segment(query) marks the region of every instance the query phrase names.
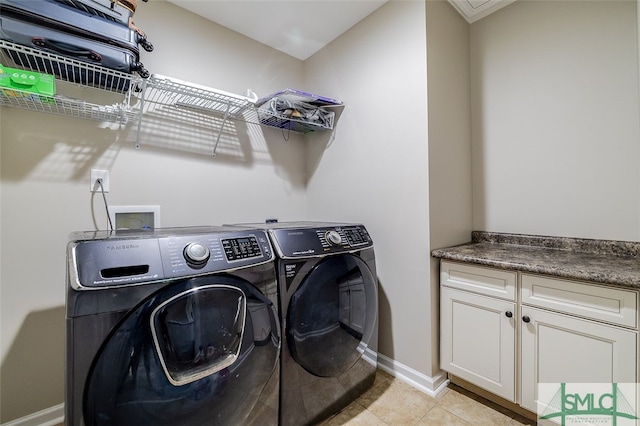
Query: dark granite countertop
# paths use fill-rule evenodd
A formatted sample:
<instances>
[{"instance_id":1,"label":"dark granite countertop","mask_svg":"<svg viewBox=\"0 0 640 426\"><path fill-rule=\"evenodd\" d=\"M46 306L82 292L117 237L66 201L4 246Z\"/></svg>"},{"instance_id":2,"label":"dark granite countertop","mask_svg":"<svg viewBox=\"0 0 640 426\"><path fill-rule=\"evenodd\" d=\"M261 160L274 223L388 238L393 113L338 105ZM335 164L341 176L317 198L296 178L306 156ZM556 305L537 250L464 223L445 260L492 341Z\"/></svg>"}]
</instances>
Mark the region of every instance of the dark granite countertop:
<instances>
[{"instance_id":1,"label":"dark granite countertop","mask_svg":"<svg viewBox=\"0 0 640 426\"><path fill-rule=\"evenodd\" d=\"M565 278L624 286L640 289L640 242L630 242L514 234L494 233L474 231L470 243L452 247L432 250L432 256L441 259L458 261L494 267L502 269L548 275Z\"/></svg>"}]
</instances>

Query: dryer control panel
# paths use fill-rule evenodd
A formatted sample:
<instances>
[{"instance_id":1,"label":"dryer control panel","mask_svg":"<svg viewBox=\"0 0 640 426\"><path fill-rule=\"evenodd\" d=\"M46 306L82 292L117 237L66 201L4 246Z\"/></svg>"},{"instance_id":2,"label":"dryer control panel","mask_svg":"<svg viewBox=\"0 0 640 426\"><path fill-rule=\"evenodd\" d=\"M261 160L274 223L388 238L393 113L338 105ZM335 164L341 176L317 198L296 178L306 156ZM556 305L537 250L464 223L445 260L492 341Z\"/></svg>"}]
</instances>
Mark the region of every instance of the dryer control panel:
<instances>
[{"instance_id":1,"label":"dryer control panel","mask_svg":"<svg viewBox=\"0 0 640 426\"><path fill-rule=\"evenodd\" d=\"M311 257L344 252L350 252L370 247L374 244L366 229L363 225L346 225L342 226L329 226L314 228L291 228L269 229L278 254L283 258Z\"/></svg>"}]
</instances>

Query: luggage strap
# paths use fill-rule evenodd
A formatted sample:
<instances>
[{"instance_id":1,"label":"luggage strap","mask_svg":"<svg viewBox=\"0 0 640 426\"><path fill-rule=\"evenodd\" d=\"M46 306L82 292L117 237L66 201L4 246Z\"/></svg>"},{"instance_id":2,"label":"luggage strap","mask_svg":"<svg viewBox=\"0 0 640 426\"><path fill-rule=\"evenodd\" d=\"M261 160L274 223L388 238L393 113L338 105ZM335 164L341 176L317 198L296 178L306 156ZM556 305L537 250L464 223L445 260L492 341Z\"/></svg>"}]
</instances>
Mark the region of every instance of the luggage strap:
<instances>
[{"instance_id":1,"label":"luggage strap","mask_svg":"<svg viewBox=\"0 0 640 426\"><path fill-rule=\"evenodd\" d=\"M130 17L129 20L129 28L133 30L137 33L144 39L147 37L145 32L135 25L135 24L132 19L132 17Z\"/></svg>"},{"instance_id":2,"label":"luggage strap","mask_svg":"<svg viewBox=\"0 0 640 426\"><path fill-rule=\"evenodd\" d=\"M132 12L132 14L135 13L137 6L136 0L111 0L111 3L119 4Z\"/></svg>"}]
</instances>

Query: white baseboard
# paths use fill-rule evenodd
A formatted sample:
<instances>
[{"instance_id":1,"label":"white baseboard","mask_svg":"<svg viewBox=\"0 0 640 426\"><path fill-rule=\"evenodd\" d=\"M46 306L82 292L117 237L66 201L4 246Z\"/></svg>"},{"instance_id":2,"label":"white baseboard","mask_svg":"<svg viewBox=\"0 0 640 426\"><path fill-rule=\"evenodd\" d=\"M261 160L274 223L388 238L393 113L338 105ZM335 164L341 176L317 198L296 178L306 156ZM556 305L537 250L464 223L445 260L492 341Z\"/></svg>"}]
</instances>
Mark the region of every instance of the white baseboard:
<instances>
[{"instance_id":1,"label":"white baseboard","mask_svg":"<svg viewBox=\"0 0 640 426\"><path fill-rule=\"evenodd\" d=\"M450 382L445 371L439 371L435 377L430 377L396 361L379 353L378 354L378 367L386 372L432 397L437 397L447 386Z\"/></svg>"},{"instance_id":2,"label":"white baseboard","mask_svg":"<svg viewBox=\"0 0 640 426\"><path fill-rule=\"evenodd\" d=\"M64 422L64 403L62 403L57 405L40 411L2 424L2 426L55 426Z\"/></svg>"},{"instance_id":3,"label":"white baseboard","mask_svg":"<svg viewBox=\"0 0 640 426\"><path fill-rule=\"evenodd\" d=\"M378 354L374 351L369 348L367 348L362 355L362 357L366 362L375 367L377 367L378 362L377 360Z\"/></svg>"}]
</instances>

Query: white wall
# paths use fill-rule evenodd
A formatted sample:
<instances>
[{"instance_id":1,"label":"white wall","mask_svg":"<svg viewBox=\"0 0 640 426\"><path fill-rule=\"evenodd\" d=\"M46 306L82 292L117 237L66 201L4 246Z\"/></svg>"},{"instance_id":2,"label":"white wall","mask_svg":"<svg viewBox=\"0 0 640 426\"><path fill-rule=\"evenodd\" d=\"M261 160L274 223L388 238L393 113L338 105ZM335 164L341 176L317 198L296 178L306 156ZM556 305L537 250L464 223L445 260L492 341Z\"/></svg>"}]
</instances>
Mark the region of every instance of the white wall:
<instances>
[{"instance_id":1,"label":"white wall","mask_svg":"<svg viewBox=\"0 0 640 426\"><path fill-rule=\"evenodd\" d=\"M380 353L424 373L430 371L430 347L428 326L430 319L428 158L427 131L425 3L416 1L394 1L386 4L321 51L305 62L305 86L342 100L346 106L337 124L335 139L329 144L309 143L309 157L308 214L311 219L357 221L365 224L374 239L380 291Z\"/></svg>"},{"instance_id":2,"label":"white wall","mask_svg":"<svg viewBox=\"0 0 640 426\"><path fill-rule=\"evenodd\" d=\"M469 241L472 229L471 131L470 90L470 30L469 25L447 1L427 1L427 49L429 176L429 209L430 243L432 249L462 244ZM431 376L439 370L439 260L431 258L431 323Z\"/></svg>"},{"instance_id":3,"label":"white wall","mask_svg":"<svg viewBox=\"0 0 640 426\"><path fill-rule=\"evenodd\" d=\"M481 230L637 241L640 237L640 142L639 123L637 22L636 1L526 1L520 0L471 25L471 44L474 228Z\"/></svg>"},{"instance_id":4,"label":"white wall","mask_svg":"<svg viewBox=\"0 0 640 426\"><path fill-rule=\"evenodd\" d=\"M110 205L160 204L163 227L255 221L275 216L283 220L304 218L306 198L305 141L294 133L286 143L279 130L240 123L232 124L222 139L218 156L212 160L213 133L200 127L202 122L192 122L189 127L168 121L174 115L144 120L140 151L134 149L134 132L129 129L117 131L102 128L102 123L55 116L2 107L0 111L1 210L1 240L0 304L1 312L0 424L63 402L64 358L65 248L68 234L74 230L94 230L94 215L99 228L105 229L107 224L102 200L99 194L93 198L89 191L90 168L103 168L111 171L111 190L107 195ZM139 2L136 23L147 32L156 49L153 53L143 52L143 61L150 71L242 94L249 88L264 96L287 87L301 87L302 62L223 28L163 1Z\"/></svg>"}]
</instances>

